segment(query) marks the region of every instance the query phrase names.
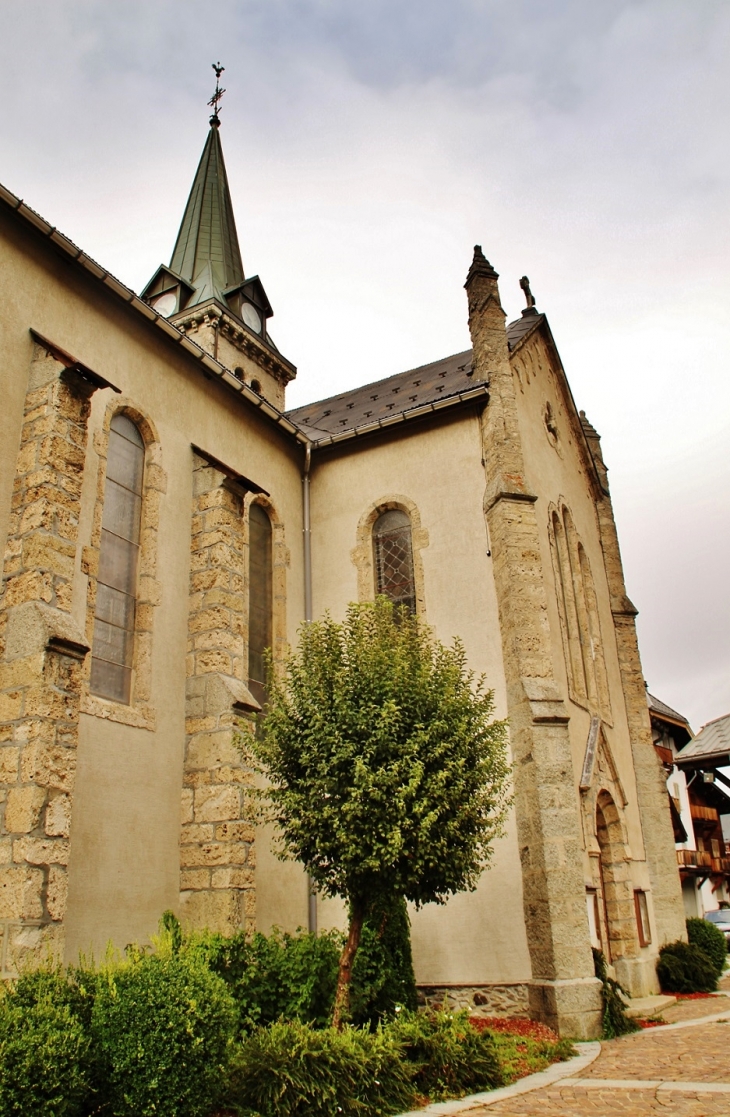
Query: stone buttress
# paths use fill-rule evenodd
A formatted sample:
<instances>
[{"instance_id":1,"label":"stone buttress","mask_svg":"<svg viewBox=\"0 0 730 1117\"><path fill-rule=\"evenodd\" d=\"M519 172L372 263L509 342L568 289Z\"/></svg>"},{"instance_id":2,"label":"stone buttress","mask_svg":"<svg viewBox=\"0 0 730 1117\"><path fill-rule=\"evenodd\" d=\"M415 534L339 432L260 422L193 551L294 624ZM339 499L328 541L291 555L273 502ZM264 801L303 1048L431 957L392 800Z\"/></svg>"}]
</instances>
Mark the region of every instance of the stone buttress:
<instances>
[{"instance_id":1,"label":"stone buttress","mask_svg":"<svg viewBox=\"0 0 730 1117\"><path fill-rule=\"evenodd\" d=\"M251 933L255 925L254 826L245 820L245 791L253 779L236 745L236 734L253 731L253 716L260 708L246 686L246 642L245 550L243 516L244 490L226 474L195 453L193 472L193 498L186 696L186 738L183 779L180 860L180 914L186 925L231 933L245 927Z\"/></svg>"},{"instance_id":2,"label":"stone buttress","mask_svg":"<svg viewBox=\"0 0 730 1117\"><path fill-rule=\"evenodd\" d=\"M686 938L685 917L665 777L653 743L645 683L640 658L635 620L637 610L627 596L618 538L605 465L600 445L600 437L581 411L581 421L598 474L601 493L596 505L599 529L610 595L610 600L636 781L637 799L656 922L661 940L659 944ZM636 976L636 986L648 981L652 985L654 959L649 961L651 974ZM636 960L632 965L639 966L647 963Z\"/></svg>"},{"instance_id":3,"label":"stone buttress","mask_svg":"<svg viewBox=\"0 0 730 1117\"><path fill-rule=\"evenodd\" d=\"M73 580L77 565L78 519L92 393L112 385L48 342L35 338L15 478L0 605L0 939L2 974L9 976L30 957L63 956L68 857L84 659L90 648L70 612Z\"/></svg>"},{"instance_id":4,"label":"stone buttress","mask_svg":"<svg viewBox=\"0 0 730 1117\"><path fill-rule=\"evenodd\" d=\"M466 281L475 378L490 382L490 399L481 419L486 486L484 509L488 523L499 612L507 693L518 840L522 870L525 919L532 971L529 993L530 1013L562 1033L589 1039L598 1035L601 1027L600 984L595 978L586 916L580 816L576 799L567 713L553 674L547 603L534 495L527 488L513 377L496 273L478 247Z\"/></svg>"}]
</instances>

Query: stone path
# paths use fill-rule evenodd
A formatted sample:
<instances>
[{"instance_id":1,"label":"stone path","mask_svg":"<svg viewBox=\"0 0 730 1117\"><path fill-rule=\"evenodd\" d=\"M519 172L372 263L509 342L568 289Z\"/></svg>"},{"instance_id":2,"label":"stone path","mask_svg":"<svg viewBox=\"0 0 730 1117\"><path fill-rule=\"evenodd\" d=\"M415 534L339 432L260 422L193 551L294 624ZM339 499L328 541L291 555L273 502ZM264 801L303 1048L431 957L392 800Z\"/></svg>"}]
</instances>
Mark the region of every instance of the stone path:
<instances>
[{"instance_id":1,"label":"stone path","mask_svg":"<svg viewBox=\"0 0 730 1117\"><path fill-rule=\"evenodd\" d=\"M681 1002L673 1012L685 1018L673 1027L652 1029L603 1043L599 1057L580 1073L543 1088L489 1105L476 1105L462 1111L468 1117L600 1117L650 1117L659 1113L665 1117L730 1117L730 997L717 997L698 1002ZM727 1010L727 1020L694 1024L687 1016L697 1019L697 1004L704 1005L703 1017Z\"/></svg>"},{"instance_id":2,"label":"stone path","mask_svg":"<svg viewBox=\"0 0 730 1117\"><path fill-rule=\"evenodd\" d=\"M520 1094L520 1083L478 1098L434 1104L404 1117L558 1117L730 1117L730 973L720 983L720 995L694 1000L682 1000L661 1014L667 1026L649 1029L611 1041L580 1045L581 1058L567 1064L555 1064L540 1075L523 1080L523 1085L533 1084L537 1087Z\"/></svg>"}]
</instances>

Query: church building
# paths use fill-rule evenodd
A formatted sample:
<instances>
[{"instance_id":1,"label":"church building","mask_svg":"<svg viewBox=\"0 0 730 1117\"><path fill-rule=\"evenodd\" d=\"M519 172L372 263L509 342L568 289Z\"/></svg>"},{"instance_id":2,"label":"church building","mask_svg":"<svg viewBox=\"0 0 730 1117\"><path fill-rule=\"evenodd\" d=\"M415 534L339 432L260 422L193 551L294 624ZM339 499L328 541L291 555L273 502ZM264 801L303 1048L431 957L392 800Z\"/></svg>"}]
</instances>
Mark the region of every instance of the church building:
<instances>
[{"instance_id":1,"label":"church building","mask_svg":"<svg viewBox=\"0 0 730 1117\"><path fill-rule=\"evenodd\" d=\"M273 311L261 279L244 273L215 111L172 256L137 296L13 193L0 186L0 316L3 398L0 420L0 536L5 544L0 615L0 964L3 977L49 950L69 961L148 938L168 907L188 926L225 930L341 926L342 907L310 894L303 867L275 859L270 832L247 819L244 791L252 779L234 743L237 727L249 728L264 697L263 652L281 662L304 621L383 594L415 611L442 641L463 640L469 664L495 691L496 716L508 718L514 800L506 829L476 890L412 914L416 979L427 1001L478 1005L491 1014L531 1015L572 1036L592 1037L600 1032L601 1002L590 947L599 945L632 996L656 992L655 961L661 944L686 935L667 788L653 742L631 601L627 597L600 436L574 401L549 325L523 280L527 304L518 320L506 324L496 270L477 246L465 282L471 348L289 412L284 397L297 369L268 332Z\"/></svg>"}]
</instances>

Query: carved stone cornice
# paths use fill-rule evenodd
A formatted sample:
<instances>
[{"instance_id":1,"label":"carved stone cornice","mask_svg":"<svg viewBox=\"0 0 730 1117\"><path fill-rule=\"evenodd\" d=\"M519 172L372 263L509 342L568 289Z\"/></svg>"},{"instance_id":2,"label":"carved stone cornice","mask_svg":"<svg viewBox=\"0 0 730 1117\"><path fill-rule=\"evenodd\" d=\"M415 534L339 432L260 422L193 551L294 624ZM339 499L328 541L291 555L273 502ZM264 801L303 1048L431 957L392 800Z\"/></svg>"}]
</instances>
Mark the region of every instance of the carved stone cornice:
<instances>
[{"instance_id":1,"label":"carved stone cornice","mask_svg":"<svg viewBox=\"0 0 730 1117\"><path fill-rule=\"evenodd\" d=\"M294 365L250 331L232 315L223 310L216 302L211 301L174 317L173 324L185 334L193 334L206 327L216 330L231 344L260 367L285 385L295 378L297 369Z\"/></svg>"}]
</instances>

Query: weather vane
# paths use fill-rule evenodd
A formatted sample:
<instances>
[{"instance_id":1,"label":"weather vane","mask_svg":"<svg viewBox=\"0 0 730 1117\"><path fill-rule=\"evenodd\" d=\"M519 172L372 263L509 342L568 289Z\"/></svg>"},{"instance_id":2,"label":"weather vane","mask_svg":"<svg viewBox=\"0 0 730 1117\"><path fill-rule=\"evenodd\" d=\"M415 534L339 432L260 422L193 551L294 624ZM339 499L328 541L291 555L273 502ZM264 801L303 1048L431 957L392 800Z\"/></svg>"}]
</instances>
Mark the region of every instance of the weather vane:
<instances>
[{"instance_id":1,"label":"weather vane","mask_svg":"<svg viewBox=\"0 0 730 1117\"><path fill-rule=\"evenodd\" d=\"M222 97L226 90L220 87L220 78L225 68L218 62L211 65L216 74L216 86L214 94L208 103L213 109L213 115L210 120L211 125L219 126L219 107Z\"/></svg>"}]
</instances>

